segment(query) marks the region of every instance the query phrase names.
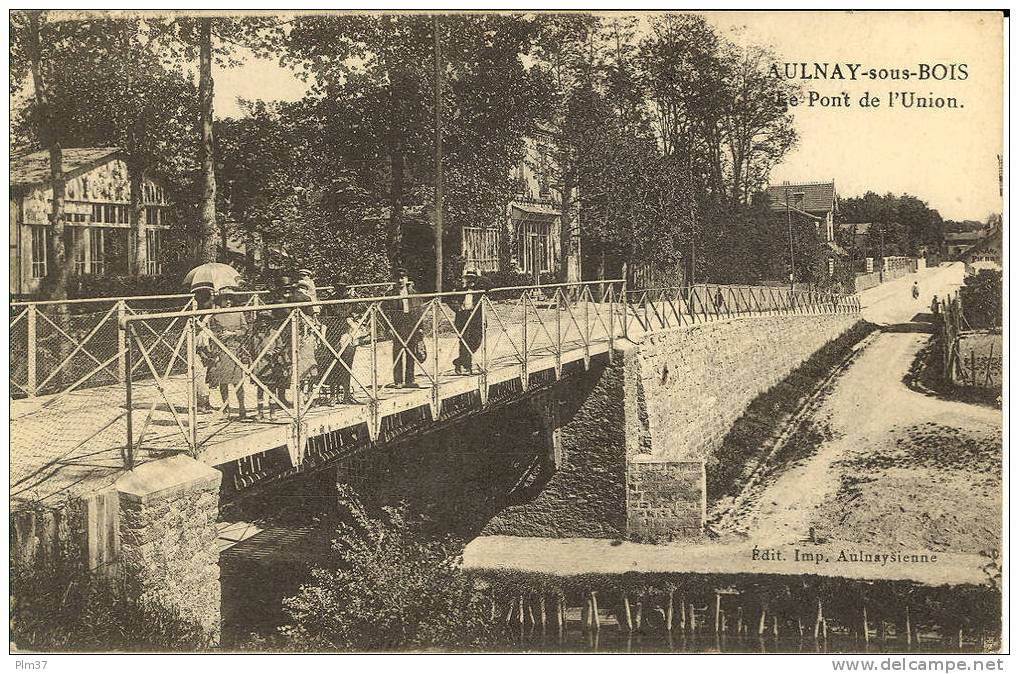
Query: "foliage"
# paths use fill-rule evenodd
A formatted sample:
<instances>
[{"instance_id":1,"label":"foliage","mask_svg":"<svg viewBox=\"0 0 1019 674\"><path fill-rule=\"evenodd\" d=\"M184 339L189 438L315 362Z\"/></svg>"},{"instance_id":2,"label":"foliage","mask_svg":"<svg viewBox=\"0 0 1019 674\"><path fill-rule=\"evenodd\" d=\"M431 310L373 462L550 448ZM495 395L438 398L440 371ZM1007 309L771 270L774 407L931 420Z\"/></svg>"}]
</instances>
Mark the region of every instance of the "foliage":
<instances>
[{"instance_id":1,"label":"foliage","mask_svg":"<svg viewBox=\"0 0 1019 674\"><path fill-rule=\"evenodd\" d=\"M580 14L469 14L442 16L438 22L444 62L445 277L452 282L461 269L461 228L502 223L514 188L513 171L524 159L527 138L542 146L542 167L560 204L563 242L579 234L597 274L615 275L623 261L670 270L697 258L697 280L775 275L776 259L766 212L750 206L772 167L796 142L788 112L780 103L791 91L783 81L766 76L770 55L757 47L741 47L723 37L702 16L674 15L652 18L647 33L633 17ZM285 24L269 16L211 17L212 57L221 68L235 64L235 45L278 59L308 81L308 96L294 103L250 103L239 119L217 120L215 127L216 220L229 236L289 252L282 266L311 266L319 278L353 281L385 280L394 264L410 266L421 290L429 290L434 173L432 18L421 15L302 15ZM208 222L207 187L199 178L198 88L192 81L200 44L200 22L192 16L62 20L46 45L58 78L60 106L72 122L63 131L67 145L107 143L127 146L139 162L164 174L178 190L179 222ZM32 114L26 113L19 128L32 138ZM740 254L724 251L725 242L743 243ZM12 73L27 78L22 59ZM743 273L745 255L750 255L752 272ZM23 44L14 42L11 55L23 54ZM577 233L575 213L584 213Z\"/></svg>"},{"instance_id":2,"label":"foliage","mask_svg":"<svg viewBox=\"0 0 1019 674\"><path fill-rule=\"evenodd\" d=\"M975 275L967 276L963 286L960 290L960 298L966 321L973 328L998 328L1002 327L1003 309L1002 292L1003 288L1001 271L985 269Z\"/></svg>"},{"instance_id":3,"label":"foliage","mask_svg":"<svg viewBox=\"0 0 1019 674\"><path fill-rule=\"evenodd\" d=\"M472 579L460 569L462 544L448 538L429 540L420 537L404 508L385 508L381 518L373 518L350 491L340 496L350 518L339 526L333 548L337 554L336 567L313 569L311 581L302 587L297 595L283 602L291 623L280 629L287 642L305 649L328 649L364 651L383 651L437 647L450 649L478 647L487 641L490 629L487 605L475 589Z\"/></svg>"},{"instance_id":4,"label":"foliage","mask_svg":"<svg viewBox=\"0 0 1019 674\"><path fill-rule=\"evenodd\" d=\"M905 194L898 196L889 193L882 195L869 191L862 196L846 198L841 201L839 220L846 223L872 223L868 231L868 240L863 249L856 251L858 257L875 257L904 255L909 256L918 255L922 247L935 251L940 247L944 231L942 219L939 213L917 197Z\"/></svg>"},{"instance_id":5,"label":"foliage","mask_svg":"<svg viewBox=\"0 0 1019 674\"><path fill-rule=\"evenodd\" d=\"M433 41L431 18L411 15L303 16L294 21L282 60L304 72L314 84L301 107L313 111L312 123L297 131L321 152L314 166L325 189L337 188L374 213L377 220L386 222L386 251L390 265L407 264L410 257L427 258L415 239L403 237L411 221L430 222L434 182L431 68ZM534 112L541 109L541 89L524 68L521 55L527 53L531 30L528 22L516 17L496 15L444 15L439 23L446 69L444 75L444 168L446 187L446 249L458 252L460 227L492 224L503 217L510 190L510 170L523 154L523 138L533 126ZM431 273L417 272L419 288L428 289Z\"/></svg>"},{"instance_id":6,"label":"foliage","mask_svg":"<svg viewBox=\"0 0 1019 674\"><path fill-rule=\"evenodd\" d=\"M11 584L17 591L12 601L11 624L11 640L18 648L42 652L120 651L196 651L208 647L210 637L199 624L182 617L176 610L155 602L142 602L126 598L123 592L107 580L94 576L81 567L62 563L57 569L52 565L19 566L13 570Z\"/></svg>"}]
</instances>

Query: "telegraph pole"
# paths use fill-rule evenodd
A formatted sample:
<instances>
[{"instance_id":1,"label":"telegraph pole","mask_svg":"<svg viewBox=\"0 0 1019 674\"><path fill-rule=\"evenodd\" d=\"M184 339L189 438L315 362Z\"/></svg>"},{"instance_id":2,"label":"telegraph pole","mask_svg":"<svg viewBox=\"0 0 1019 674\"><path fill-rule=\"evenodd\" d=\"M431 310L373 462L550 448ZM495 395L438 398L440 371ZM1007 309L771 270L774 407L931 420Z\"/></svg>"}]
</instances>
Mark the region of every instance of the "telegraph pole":
<instances>
[{"instance_id":1,"label":"telegraph pole","mask_svg":"<svg viewBox=\"0 0 1019 674\"><path fill-rule=\"evenodd\" d=\"M885 270L885 258L884 251L885 253L884 238L884 223L880 223L879 231L880 233L880 254L881 258L879 279L883 282L885 278L883 278Z\"/></svg>"},{"instance_id":2,"label":"telegraph pole","mask_svg":"<svg viewBox=\"0 0 1019 674\"><path fill-rule=\"evenodd\" d=\"M434 39L433 60L434 93L435 190L434 239L435 261L435 292L442 292L443 278L443 206L444 196L443 173L442 102L442 63L438 15L433 15L433 35Z\"/></svg>"},{"instance_id":3,"label":"telegraph pole","mask_svg":"<svg viewBox=\"0 0 1019 674\"><path fill-rule=\"evenodd\" d=\"M787 224L789 243L790 265L790 289L795 291L795 267L794 252L793 237L791 221L791 213L789 203L789 190L786 186L785 193L785 201L787 220Z\"/></svg>"}]
</instances>

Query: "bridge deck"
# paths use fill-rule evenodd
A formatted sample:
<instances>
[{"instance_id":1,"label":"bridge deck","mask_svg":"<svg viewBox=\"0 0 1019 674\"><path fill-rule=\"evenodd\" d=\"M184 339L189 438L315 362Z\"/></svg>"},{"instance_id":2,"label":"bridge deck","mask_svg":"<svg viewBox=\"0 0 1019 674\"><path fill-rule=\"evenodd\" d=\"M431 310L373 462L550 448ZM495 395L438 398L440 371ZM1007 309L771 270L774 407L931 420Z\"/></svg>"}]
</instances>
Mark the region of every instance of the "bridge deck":
<instances>
[{"instance_id":1,"label":"bridge deck","mask_svg":"<svg viewBox=\"0 0 1019 674\"><path fill-rule=\"evenodd\" d=\"M45 502L102 488L113 483L123 471L127 432L125 386L113 385L82 390L62 395L12 401L11 406L11 499L16 502ZM186 375L164 378L161 392L154 381L142 381L133 386L133 433L137 439L144 425L144 440L134 453L135 465L187 451L186 441L177 420L187 421ZM198 416L199 459L213 466L287 444L292 427L287 413L276 410L275 420L253 418L245 422L226 418L219 412ZM428 405L432 402L432 380L419 369L416 389L390 388L393 373L389 365L390 343L380 342L378 351L385 366L378 369L381 417ZM313 406L305 413L307 438L371 421L365 394L354 394L357 405ZM481 388L481 375L455 375L452 361L459 347L455 338L440 339L440 369L437 380L440 401ZM489 354L488 386L520 377L522 366L508 341ZM608 352L607 330L592 330L589 348L576 338L562 344L561 365ZM534 374L556 368L555 348L529 349L529 372ZM356 352L353 375L362 382L371 381L371 352L363 347ZM246 403L251 417L255 409L253 387L249 386ZM165 400L182 401L171 407Z\"/></svg>"},{"instance_id":2,"label":"bridge deck","mask_svg":"<svg viewBox=\"0 0 1019 674\"><path fill-rule=\"evenodd\" d=\"M432 320L445 322L427 333L428 356L417 372L418 389L387 388L392 379L391 342L383 341L358 348L352 369L352 389L356 404L312 407L300 411L304 439L388 417L403 411L428 406L471 391L481 392L483 378L490 387L522 376L525 365L529 375L547 372L609 351L611 339L640 341L648 331L741 317L859 311L853 299L768 288L715 287L689 288L689 299L682 299L680 289L641 291L625 302L593 300L590 289L570 297L557 288L550 299L531 297L524 303L484 298L489 318L473 363L486 375L456 375L453 362L461 345L444 310L432 314ZM123 473L127 451L128 408L124 383L11 401L11 497L13 502L46 501L103 488ZM187 370L171 357L156 367L141 348L133 348L139 360L129 371L138 373L130 387L134 465L196 448L197 458L215 466L279 447L289 447L293 459L300 452L300 443L292 440L295 428L289 411L277 411L275 419L228 420L221 414L197 415L191 425L186 375L165 373L166 362L174 362L177 374ZM161 343L180 360L185 313L133 317L136 332L166 335L176 322L178 332ZM244 386L250 415L256 410L256 386L250 382ZM293 310L293 326L303 325L299 311ZM377 401L378 413L374 413L369 400ZM442 307L439 299L431 299L432 307Z\"/></svg>"}]
</instances>

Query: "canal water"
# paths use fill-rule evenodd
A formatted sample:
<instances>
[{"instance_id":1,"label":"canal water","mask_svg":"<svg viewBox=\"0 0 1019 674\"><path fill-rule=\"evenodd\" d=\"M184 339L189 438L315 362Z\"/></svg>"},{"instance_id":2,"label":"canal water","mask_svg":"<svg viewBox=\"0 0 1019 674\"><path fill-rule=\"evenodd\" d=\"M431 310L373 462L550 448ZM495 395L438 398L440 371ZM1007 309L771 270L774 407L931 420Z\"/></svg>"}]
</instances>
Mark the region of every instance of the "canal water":
<instances>
[{"instance_id":1,"label":"canal water","mask_svg":"<svg viewBox=\"0 0 1019 674\"><path fill-rule=\"evenodd\" d=\"M585 631L579 622L568 625L560 638L553 626L542 635L540 629L507 630L504 642L496 649L511 652L586 653L819 653L986 653L997 651L998 644L991 640L979 644L977 639L965 641L962 647L943 640L936 634L921 635L920 643L908 645L893 638L882 641L873 637L867 642L851 634L829 634L828 638L815 641L811 636L804 637L792 636L716 634L712 632L689 634L675 630L670 634L662 630L647 630L642 633L628 633L615 626L603 627L596 631Z\"/></svg>"}]
</instances>

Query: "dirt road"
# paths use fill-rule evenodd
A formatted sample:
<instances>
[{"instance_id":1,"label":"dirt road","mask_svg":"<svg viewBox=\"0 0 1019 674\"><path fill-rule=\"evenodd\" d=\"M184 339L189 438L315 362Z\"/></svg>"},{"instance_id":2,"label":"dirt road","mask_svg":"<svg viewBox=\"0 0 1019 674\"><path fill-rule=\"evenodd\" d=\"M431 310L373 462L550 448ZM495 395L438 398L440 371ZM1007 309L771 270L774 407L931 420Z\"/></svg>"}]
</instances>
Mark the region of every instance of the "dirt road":
<instances>
[{"instance_id":1,"label":"dirt road","mask_svg":"<svg viewBox=\"0 0 1019 674\"><path fill-rule=\"evenodd\" d=\"M825 439L813 453L764 480L735 517L737 531L778 546L808 539L812 528L819 540L879 545L883 548L978 553L1000 548L1001 506L1001 412L992 408L934 398L908 388L903 381L918 351L929 341L924 322L933 294L943 296L961 284L962 265L954 265L899 279L864 293L864 318L885 327L870 338L838 380L811 421ZM913 301L910 290L914 280L919 280L920 298Z\"/></svg>"}]
</instances>

